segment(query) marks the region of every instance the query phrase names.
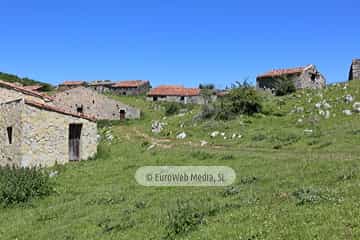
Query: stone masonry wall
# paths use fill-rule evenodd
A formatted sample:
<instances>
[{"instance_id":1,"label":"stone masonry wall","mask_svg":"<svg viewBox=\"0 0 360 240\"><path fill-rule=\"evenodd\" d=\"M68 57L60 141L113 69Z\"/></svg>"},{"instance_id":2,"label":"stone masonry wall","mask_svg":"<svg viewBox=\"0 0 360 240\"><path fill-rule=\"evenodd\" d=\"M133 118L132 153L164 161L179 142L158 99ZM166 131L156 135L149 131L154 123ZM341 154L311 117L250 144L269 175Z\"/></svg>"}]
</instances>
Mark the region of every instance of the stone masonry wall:
<instances>
[{"instance_id":1,"label":"stone masonry wall","mask_svg":"<svg viewBox=\"0 0 360 240\"><path fill-rule=\"evenodd\" d=\"M204 104L205 101L203 97L201 96L187 96L183 97L183 101L181 97L182 96L157 96L157 100L155 101L163 102L161 101L168 102L175 102L187 104ZM154 101L154 97L152 96L148 96L147 99L149 101Z\"/></svg>"},{"instance_id":2,"label":"stone masonry wall","mask_svg":"<svg viewBox=\"0 0 360 240\"><path fill-rule=\"evenodd\" d=\"M21 119L21 114L23 110L23 104L21 104L21 101L14 101L7 104L0 104L0 166L11 165L18 166L20 160L21 154L21 150L20 152L23 137L22 136L22 127L23 125ZM12 127L12 142L10 145L9 141L7 129L8 127Z\"/></svg>"},{"instance_id":3,"label":"stone masonry wall","mask_svg":"<svg viewBox=\"0 0 360 240\"><path fill-rule=\"evenodd\" d=\"M130 119L136 119L140 118L140 110L129 106L101 94L89 88L82 87L78 87L67 91L56 94L54 104L64 107L68 110L75 113L77 112L77 108L82 106L83 113L89 115L96 117L97 119L118 120L120 119L120 110L125 110L126 112L125 118Z\"/></svg>"},{"instance_id":4,"label":"stone masonry wall","mask_svg":"<svg viewBox=\"0 0 360 240\"><path fill-rule=\"evenodd\" d=\"M42 98L24 94L20 92L14 90L1 87L0 88L0 103L8 102L11 101L16 100L21 98L25 98L29 100L37 101L38 102L45 103L45 102Z\"/></svg>"},{"instance_id":5,"label":"stone masonry wall","mask_svg":"<svg viewBox=\"0 0 360 240\"><path fill-rule=\"evenodd\" d=\"M84 119L66 115L41 109L27 105L25 105L22 117L23 132L24 140L21 148L22 156L20 162L20 166L53 166L55 163L62 164L69 162L69 125L74 123L83 125L82 127L80 145L80 159L85 160L95 155L97 151L97 127L96 123Z\"/></svg>"},{"instance_id":6,"label":"stone masonry wall","mask_svg":"<svg viewBox=\"0 0 360 240\"><path fill-rule=\"evenodd\" d=\"M354 59L352 63L351 70L350 68L350 73L349 80L360 80L360 59Z\"/></svg>"}]
</instances>

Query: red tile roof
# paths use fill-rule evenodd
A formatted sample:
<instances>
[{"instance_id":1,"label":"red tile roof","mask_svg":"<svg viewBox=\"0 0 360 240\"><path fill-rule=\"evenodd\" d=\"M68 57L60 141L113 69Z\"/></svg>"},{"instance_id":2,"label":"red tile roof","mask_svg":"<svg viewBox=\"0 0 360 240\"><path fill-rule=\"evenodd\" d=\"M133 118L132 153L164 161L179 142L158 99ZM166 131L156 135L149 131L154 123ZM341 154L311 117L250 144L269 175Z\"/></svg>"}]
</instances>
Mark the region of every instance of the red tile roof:
<instances>
[{"instance_id":1,"label":"red tile roof","mask_svg":"<svg viewBox=\"0 0 360 240\"><path fill-rule=\"evenodd\" d=\"M148 94L148 96L196 96L200 95L200 89L196 88L185 88L181 86L167 86L163 85L152 89L150 91Z\"/></svg>"},{"instance_id":2,"label":"red tile roof","mask_svg":"<svg viewBox=\"0 0 360 240\"><path fill-rule=\"evenodd\" d=\"M82 118L91 121L96 121L96 118L88 115L76 113L73 113L56 106L48 105L50 104L45 104L30 100L25 99L25 104L29 105L42 109L49 111L51 111L79 118Z\"/></svg>"},{"instance_id":3,"label":"red tile roof","mask_svg":"<svg viewBox=\"0 0 360 240\"><path fill-rule=\"evenodd\" d=\"M300 74L308 67L312 65L309 65L304 67L300 67L285 69L280 69L272 70L261 75L257 76L257 78L266 78L277 77L285 75L298 74Z\"/></svg>"},{"instance_id":4,"label":"red tile roof","mask_svg":"<svg viewBox=\"0 0 360 240\"><path fill-rule=\"evenodd\" d=\"M114 85L112 85L112 87L117 88L121 88L125 87L128 88L135 87L139 87L149 83L149 81L147 80L129 80L127 81L122 81L114 83Z\"/></svg>"},{"instance_id":5,"label":"red tile roof","mask_svg":"<svg viewBox=\"0 0 360 240\"><path fill-rule=\"evenodd\" d=\"M87 83L84 81L65 81L59 85L68 86L70 86L83 85Z\"/></svg>"},{"instance_id":6,"label":"red tile roof","mask_svg":"<svg viewBox=\"0 0 360 240\"><path fill-rule=\"evenodd\" d=\"M0 87L3 87L15 90L16 91L23 93L27 95L29 95L41 98L47 100L51 101L55 100L51 97L43 93L35 92L37 91L30 90L24 87L11 83L0 80Z\"/></svg>"}]
</instances>

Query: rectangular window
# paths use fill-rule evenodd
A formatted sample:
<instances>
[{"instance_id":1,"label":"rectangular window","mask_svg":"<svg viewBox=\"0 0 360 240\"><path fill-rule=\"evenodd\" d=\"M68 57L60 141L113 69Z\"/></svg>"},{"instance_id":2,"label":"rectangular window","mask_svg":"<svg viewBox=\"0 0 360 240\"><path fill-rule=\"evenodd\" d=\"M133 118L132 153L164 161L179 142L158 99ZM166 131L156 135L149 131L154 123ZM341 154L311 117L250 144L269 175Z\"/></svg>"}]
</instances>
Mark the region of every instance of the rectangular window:
<instances>
[{"instance_id":1,"label":"rectangular window","mask_svg":"<svg viewBox=\"0 0 360 240\"><path fill-rule=\"evenodd\" d=\"M7 127L8 140L9 144L12 144L12 140L13 128L11 127Z\"/></svg>"}]
</instances>

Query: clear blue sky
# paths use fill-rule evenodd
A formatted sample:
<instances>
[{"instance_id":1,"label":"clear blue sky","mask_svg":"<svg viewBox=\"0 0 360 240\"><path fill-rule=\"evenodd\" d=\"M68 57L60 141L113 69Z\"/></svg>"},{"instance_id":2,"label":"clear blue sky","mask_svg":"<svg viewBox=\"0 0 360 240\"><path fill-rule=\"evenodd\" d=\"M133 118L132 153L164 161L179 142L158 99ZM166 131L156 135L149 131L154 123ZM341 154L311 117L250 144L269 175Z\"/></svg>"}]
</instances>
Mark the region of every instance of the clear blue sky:
<instances>
[{"instance_id":1,"label":"clear blue sky","mask_svg":"<svg viewBox=\"0 0 360 240\"><path fill-rule=\"evenodd\" d=\"M328 82L346 81L352 58L360 57L360 0L324 1L307 0L299 1L286 1L184 0L138 0L126 1L122 0L82 1L71 0L51 1L33 1L0 0L1 7L0 22L0 71L13 73L56 84L64 80L123 79L149 79L154 86L161 84L183 84L187 86L196 86L200 83L214 83L219 87L224 87L236 81L248 78L253 82L257 74L276 68L299 66L314 63L327 78Z\"/></svg>"}]
</instances>

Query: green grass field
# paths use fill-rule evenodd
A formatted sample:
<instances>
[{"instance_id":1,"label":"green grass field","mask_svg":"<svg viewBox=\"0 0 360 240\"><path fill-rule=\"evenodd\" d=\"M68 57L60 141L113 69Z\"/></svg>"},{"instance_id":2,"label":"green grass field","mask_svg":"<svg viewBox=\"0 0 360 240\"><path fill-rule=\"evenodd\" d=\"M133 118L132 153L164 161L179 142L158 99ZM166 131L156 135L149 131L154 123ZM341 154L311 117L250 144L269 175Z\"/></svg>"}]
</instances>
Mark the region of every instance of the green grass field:
<instances>
[{"instance_id":1,"label":"green grass field","mask_svg":"<svg viewBox=\"0 0 360 240\"><path fill-rule=\"evenodd\" d=\"M357 112L348 117L341 111L352 108L352 104L360 98L360 84L355 82L349 86L341 85L331 86L324 90L299 92L292 95L278 98L264 95L266 113L253 116L241 116L228 122L216 121L194 121L200 107L194 106L184 114L165 117L163 110L155 104L147 102L140 98L120 97L115 98L141 108L145 112L142 119L102 127L100 132L114 135L113 141L103 140L99 147L99 153L96 159L52 168L60 173L53 180L57 191L49 197L34 200L27 204L0 209L0 239L199 239L360 239L360 176L359 172L360 152L360 116ZM146 187L137 184L133 175L139 167L149 165L220 165L232 167L237 175L235 184L230 187ZM159 135L151 133L151 120L158 120L168 123ZM344 103L344 97L348 93L356 99L351 103ZM179 132L185 132L188 136L182 140L175 139ZM224 136L210 137L213 131L224 132ZM183 232L174 233L174 227L178 222ZM318 102L327 103L332 106L315 107ZM191 221L184 221L189 211ZM207 141L208 145L200 146L200 141ZM323 116L327 109L331 116ZM180 208L179 202L189 207ZM242 137L232 138L233 133Z\"/></svg>"}]
</instances>

